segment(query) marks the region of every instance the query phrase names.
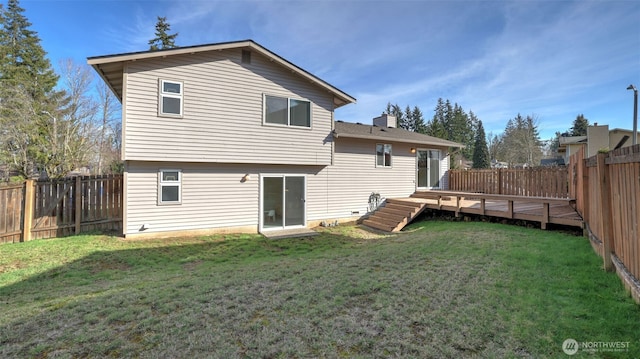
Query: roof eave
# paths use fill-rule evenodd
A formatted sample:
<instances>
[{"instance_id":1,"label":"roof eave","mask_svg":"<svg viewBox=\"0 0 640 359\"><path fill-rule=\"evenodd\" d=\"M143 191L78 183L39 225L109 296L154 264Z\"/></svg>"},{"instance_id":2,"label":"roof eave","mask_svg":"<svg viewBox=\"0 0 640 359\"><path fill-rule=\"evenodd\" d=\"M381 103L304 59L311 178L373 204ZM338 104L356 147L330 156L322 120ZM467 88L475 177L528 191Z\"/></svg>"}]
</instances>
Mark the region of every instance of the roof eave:
<instances>
[{"instance_id":1,"label":"roof eave","mask_svg":"<svg viewBox=\"0 0 640 359\"><path fill-rule=\"evenodd\" d=\"M148 51L91 57L87 58L87 63L96 69L103 79L107 78L98 70L100 65L154 58L210 51L220 51L228 49L248 47L260 53L264 56L308 80L311 83L323 88L333 95L335 108L356 102L356 99L316 76L312 74L265 48L252 40L241 40L243 41L230 42L206 45L201 45L152 51ZM113 90L112 84L107 82L112 89Z\"/></svg>"},{"instance_id":2,"label":"roof eave","mask_svg":"<svg viewBox=\"0 0 640 359\"><path fill-rule=\"evenodd\" d=\"M385 137L377 136L372 136L362 135L343 133L342 134L335 131L333 133L335 138L348 138L361 139L381 141L381 140L404 143L424 145L429 145L433 146L446 147L465 148L466 146L458 143L447 141L443 143L432 141L416 141Z\"/></svg>"}]
</instances>

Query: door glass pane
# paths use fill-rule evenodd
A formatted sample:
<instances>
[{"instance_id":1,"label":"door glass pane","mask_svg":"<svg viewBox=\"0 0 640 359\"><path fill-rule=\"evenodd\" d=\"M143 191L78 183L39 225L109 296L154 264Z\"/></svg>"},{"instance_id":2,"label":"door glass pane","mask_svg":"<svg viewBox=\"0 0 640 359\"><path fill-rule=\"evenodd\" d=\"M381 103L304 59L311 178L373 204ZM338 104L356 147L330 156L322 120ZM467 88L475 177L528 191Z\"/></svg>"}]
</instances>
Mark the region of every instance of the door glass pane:
<instances>
[{"instance_id":1,"label":"door glass pane","mask_svg":"<svg viewBox=\"0 0 640 359\"><path fill-rule=\"evenodd\" d=\"M429 187L434 188L439 188L440 186L439 182L440 178L440 172L439 165L440 167L439 155L439 151L435 150L429 150Z\"/></svg>"},{"instance_id":2,"label":"door glass pane","mask_svg":"<svg viewBox=\"0 0 640 359\"><path fill-rule=\"evenodd\" d=\"M304 177L286 177L285 184L285 226L304 225L305 213L305 194Z\"/></svg>"},{"instance_id":3,"label":"door glass pane","mask_svg":"<svg viewBox=\"0 0 640 359\"><path fill-rule=\"evenodd\" d=\"M282 215L284 207L283 206L283 178L279 177L264 177L263 188L263 228L283 227Z\"/></svg>"},{"instance_id":4,"label":"door glass pane","mask_svg":"<svg viewBox=\"0 0 640 359\"><path fill-rule=\"evenodd\" d=\"M427 151L417 151L417 157L418 187L423 188L429 187L427 182L428 178L427 173Z\"/></svg>"}]
</instances>

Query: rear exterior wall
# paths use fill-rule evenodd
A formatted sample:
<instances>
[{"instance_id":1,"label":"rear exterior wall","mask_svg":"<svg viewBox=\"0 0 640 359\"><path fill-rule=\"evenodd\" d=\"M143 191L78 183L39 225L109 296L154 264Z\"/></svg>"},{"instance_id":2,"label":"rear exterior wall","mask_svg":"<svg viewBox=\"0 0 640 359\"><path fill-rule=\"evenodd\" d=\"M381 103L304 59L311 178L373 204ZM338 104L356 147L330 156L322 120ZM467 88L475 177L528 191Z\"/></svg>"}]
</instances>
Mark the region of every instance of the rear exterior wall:
<instances>
[{"instance_id":1,"label":"rear exterior wall","mask_svg":"<svg viewBox=\"0 0 640 359\"><path fill-rule=\"evenodd\" d=\"M128 236L165 232L185 232L203 230L228 229L244 232L258 232L261 213L260 204L260 175L280 174L305 175L307 187L306 203L307 221L332 220L366 216L369 205L369 198L372 193L379 193L383 198L406 197L415 191L416 159L409 144L392 143L392 167L376 167L375 141L351 139L347 141L341 139L336 142L333 166L311 166L183 162L127 161L125 177L126 197L124 233ZM178 169L182 171L182 199L179 205L158 205L158 174L160 169ZM448 157L442 160L448 168ZM142 225L147 225L149 229L143 230ZM248 174L250 179L242 181ZM446 178L444 171L441 177Z\"/></svg>"}]
</instances>

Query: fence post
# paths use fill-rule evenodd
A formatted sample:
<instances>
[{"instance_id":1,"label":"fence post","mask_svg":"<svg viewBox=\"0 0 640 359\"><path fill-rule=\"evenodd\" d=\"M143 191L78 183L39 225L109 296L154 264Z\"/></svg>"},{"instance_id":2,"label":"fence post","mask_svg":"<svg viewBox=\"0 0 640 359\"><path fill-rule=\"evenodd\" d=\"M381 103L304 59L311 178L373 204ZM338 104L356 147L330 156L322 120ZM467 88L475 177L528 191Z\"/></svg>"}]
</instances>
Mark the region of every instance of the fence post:
<instances>
[{"instance_id":1,"label":"fence post","mask_svg":"<svg viewBox=\"0 0 640 359\"><path fill-rule=\"evenodd\" d=\"M602 238L600 238L603 244L603 257L604 269L607 271L612 271L613 267L611 257L611 252L613 236L611 221L611 204L610 200L611 190L610 180L607 167L605 161L607 155L604 153L597 153L597 160L598 185L600 188L600 198L601 202L600 215L602 218Z\"/></svg>"},{"instance_id":2,"label":"fence post","mask_svg":"<svg viewBox=\"0 0 640 359\"><path fill-rule=\"evenodd\" d=\"M29 179L25 181L24 213L23 216L23 233L22 242L31 241L31 233L34 214L34 204L35 199L34 192L34 188L35 188L33 179Z\"/></svg>"},{"instance_id":3,"label":"fence post","mask_svg":"<svg viewBox=\"0 0 640 359\"><path fill-rule=\"evenodd\" d=\"M75 206L75 233L76 235L80 234L81 228L82 206L82 201L81 197L82 193L81 188L82 184L81 180L81 176L76 176L75 181L74 201L75 201L74 208Z\"/></svg>"}]
</instances>

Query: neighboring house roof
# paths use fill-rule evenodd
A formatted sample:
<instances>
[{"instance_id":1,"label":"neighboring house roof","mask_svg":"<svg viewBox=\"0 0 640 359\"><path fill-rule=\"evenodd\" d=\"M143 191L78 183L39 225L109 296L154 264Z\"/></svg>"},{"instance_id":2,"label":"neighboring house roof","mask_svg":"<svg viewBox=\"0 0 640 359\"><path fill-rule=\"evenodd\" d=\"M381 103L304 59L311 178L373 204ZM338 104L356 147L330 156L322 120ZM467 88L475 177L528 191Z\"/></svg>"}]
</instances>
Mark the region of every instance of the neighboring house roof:
<instances>
[{"instance_id":1,"label":"neighboring house roof","mask_svg":"<svg viewBox=\"0 0 640 359\"><path fill-rule=\"evenodd\" d=\"M334 138L350 138L365 139L383 141L390 141L415 144L448 147L464 148L464 145L454 142L422 134L398 128L388 127L382 127L337 121L333 132Z\"/></svg>"},{"instance_id":2,"label":"neighboring house roof","mask_svg":"<svg viewBox=\"0 0 640 359\"><path fill-rule=\"evenodd\" d=\"M562 136L560 137L559 138L559 144L561 145L565 145L582 143L586 143L587 141L587 136Z\"/></svg>"},{"instance_id":3,"label":"neighboring house roof","mask_svg":"<svg viewBox=\"0 0 640 359\"><path fill-rule=\"evenodd\" d=\"M565 162L563 158L549 158L547 159L541 159L541 161L540 165L543 166L564 166L565 164Z\"/></svg>"},{"instance_id":4,"label":"neighboring house roof","mask_svg":"<svg viewBox=\"0 0 640 359\"><path fill-rule=\"evenodd\" d=\"M88 62L99 74L109 86L120 101L122 101L123 87L123 73L124 63L137 60L203 52L242 48L250 49L262 54L272 61L301 76L313 83L325 89L334 95L334 102L337 107L356 102L355 98L342 91L323 80L270 51L252 40L218 43L159 50L135 52L101 56L89 57Z\"/></svg>"}]
</instances>

